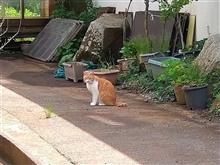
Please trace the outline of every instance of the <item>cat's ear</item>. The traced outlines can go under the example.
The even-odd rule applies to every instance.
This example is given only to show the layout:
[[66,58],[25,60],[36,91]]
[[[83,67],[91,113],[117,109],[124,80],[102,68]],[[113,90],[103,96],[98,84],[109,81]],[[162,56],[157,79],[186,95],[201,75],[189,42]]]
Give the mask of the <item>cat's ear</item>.
[[92,71],[91,70],[90,75],[95,75],[94,71]]
[[88,71],[84,71],[83,74],[84,76],[89,74],[90,72]]

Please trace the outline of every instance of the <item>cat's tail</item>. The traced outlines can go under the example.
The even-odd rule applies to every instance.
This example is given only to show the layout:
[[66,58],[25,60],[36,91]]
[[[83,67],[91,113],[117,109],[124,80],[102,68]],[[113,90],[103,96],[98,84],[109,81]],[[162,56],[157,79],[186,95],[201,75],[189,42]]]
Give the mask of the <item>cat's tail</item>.
[[116,106],[121,107],[127,107],[127,104],[126,103],[116,102]]

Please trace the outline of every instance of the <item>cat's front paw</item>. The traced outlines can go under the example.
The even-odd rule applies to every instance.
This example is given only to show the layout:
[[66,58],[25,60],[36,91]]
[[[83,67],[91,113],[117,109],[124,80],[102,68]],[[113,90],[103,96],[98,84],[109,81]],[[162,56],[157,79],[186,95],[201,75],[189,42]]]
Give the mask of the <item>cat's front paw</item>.
[[92,102],[91,101],[90,106],[95,106],[97,104]]

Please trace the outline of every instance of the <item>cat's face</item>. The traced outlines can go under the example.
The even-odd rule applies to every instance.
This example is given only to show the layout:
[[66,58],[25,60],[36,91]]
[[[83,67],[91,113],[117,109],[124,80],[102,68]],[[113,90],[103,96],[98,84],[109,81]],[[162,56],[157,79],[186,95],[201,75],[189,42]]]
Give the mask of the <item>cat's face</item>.
[[83,79],[85,83],[93,84],[92,83],[94,82],[95,78],[95,76],[93,72],[85,71],[84,74]]

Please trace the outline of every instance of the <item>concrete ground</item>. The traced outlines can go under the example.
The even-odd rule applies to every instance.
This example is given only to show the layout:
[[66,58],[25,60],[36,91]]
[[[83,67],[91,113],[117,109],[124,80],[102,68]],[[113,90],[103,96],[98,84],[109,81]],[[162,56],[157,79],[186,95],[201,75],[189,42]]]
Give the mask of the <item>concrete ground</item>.
[[[75,83],[61,79],[57,79],[53,78],[54,64],[44,64],[21,56],[7,57],[0,54],[0,72],[1,76],[0,81],[1,109],[2,127],[0,133],[9,137],[35,160],[40,164],[68,164],[147,164],[152,165],[156,164],[161,165],[170,164],[193,164],[216,165],[220,164],[220,128],[218,123],[211,123],[205,120],[199,118],[197,114],[183,109],[175,105],[160,105],[144,102],[142,98],[134,94],[130,94],[125,91],[118,91],[119,100],[127,103],[128,107],[124,108],[99,106],[95,107],[89,106],[90,96],[83,83]],[[53,112],[51,118],[45,118],[45,111],[49,110]],[[10,124],[9,119],[15,122],[23,124],[23,126],[19,126],[15,124]],[[22,133],[23,128],[28,129],[31,133]]]

